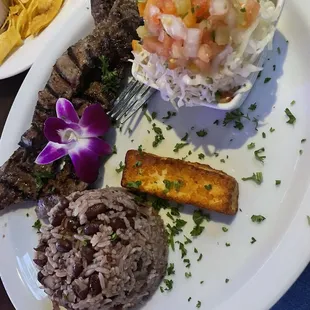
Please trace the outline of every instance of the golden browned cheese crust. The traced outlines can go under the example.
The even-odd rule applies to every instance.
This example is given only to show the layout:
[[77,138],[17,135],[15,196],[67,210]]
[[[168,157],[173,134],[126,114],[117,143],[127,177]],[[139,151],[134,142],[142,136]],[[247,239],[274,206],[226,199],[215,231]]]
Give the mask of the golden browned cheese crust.
[[[171,200],[184,204],[191,204],[198,207],[230,215],[234,215],[238,210],[238,199],[239,191],[237,181],[232,177],[221,171],[216,170],[207,165],[188,162],[176,159],[160,157],[155,155],[134,150],[129,150],[126,155],[125,164],[121,184],[123,187],[130,188],[131,183],[140,184],[136,190],[163,198]],[[172,184],[169,191],[166,186],[167,182]]]

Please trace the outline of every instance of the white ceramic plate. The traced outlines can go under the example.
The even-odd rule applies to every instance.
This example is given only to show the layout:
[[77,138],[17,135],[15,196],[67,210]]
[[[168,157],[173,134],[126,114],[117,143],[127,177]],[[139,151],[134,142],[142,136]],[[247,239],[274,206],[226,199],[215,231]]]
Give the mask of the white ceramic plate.
[[[160,309],[195,309],[197,301],[201,301],[201,309],[234,310],[246,309],[257,310],[268,309],[282,296],[303,270],[310,258],[310,228],[306,219],[310,212],[310,177],[308,160],[310,152],[310,129],[308,124],[309,108],[308,104],[310,81],[308,64],[310,23],[308,16],[310,5],[309,0],[287,1],[274,42],[275,51],[269,54],[264,71],[243,107],[244,112],[260,120],[260,127],[255,131],[253,122],[244,120],[244,129],[240,131],[229,125],[225,127],[213,124],[215,120],[224,118],[225,112],[201,107],[180,109],[177,116],[162,125],[162,118],[172,107],[157,96],[149,106],[149,112],[158,111],[156,123],[162,128],[166,139],[157,149],[152,148],[154,135],[145,117],[137,118],[124,127],[121,134],[117,130],[116,141],[119,153],[111,157],[105,167],[105,184],[120,185],[120,176],[114,171],[129,148],[137,148],[141,143],[147,151],[166,156],[184,157],[190,149],[194,152],[187,160],[198,161],[198,153],[219,152],[219,157],[208,155],[203,161],[234,176],[240,183],[240,211],[234,218],[211,213],[212,221],[206,225],[204,233],[188,246],[192,277],[187,280],[184,275],[187,270],[181,260],[179,251],[170,252],[170,261],[175,263],[174,287],[172,292],[163,294],[158,292],[143,309],[149,310]],[[36,271],[31,261],[37,237],[31,226],[36,219],[32,210],[12,208],[11,212],[0,216],[1,238],[0,272],[6,288],[17,310],[30,309],[34,310],[51,309],[51,305],[37,286],[35,278]],[[39,89],[43,88],[57,57],[74,41],[91,29],[91,17],[81,9],[76,18],[66,25],[66,31],[51,44],[37,60],[28,75],[14,103],[5,128],[0,148],[0,165],[6,160],[16,148],[20,135],[29,126]],[[264,166],[254,158],[253,150],[247,150],[247,144],[256,142],[256,149],[265,147],[267,156]],[[251,182],[242,182],[241,178],[262,170],[265,182],[259,186]],[[186,132],[190,133],[190,144],[178,153],[173,152],[174,146]],[[187,236],[192,227],[191,210],[188,206],[183,216],[190,223],[184,228]],[[297,119],[295,126],[287,124],[286,108],[290,109]],[[262,224],[251,223],[252,214],[261,214],[267,218]],[[194,132],[201,129],[208,129],[208,135],[200,139]],[[201,262],[197,262],[198,255],[193,250],[195,246],[203,255]],[[252,113],[247,107],[257,101],[257,109]],[[171,124],[174,130],[166,131],[165,124]],[[281,186],[275,187],[275,179],[282,180]],[[228,233],[222,231],[222,226],[229,227]],[[257,239],[256,243],[251,244],[251,237]],[[263,83],[267,77],[272,77],[268,83]],[[127,126],[134,130],[130,136]],[[303,138],[309,139],[306,143],[300,143]],[[274,133],[269,132],[270,127],[275,129]],[[266,138],[262,138],[262,132],[266,132]],[[302,148],[303,156],[298,153]],[[291,106],[293,99],[297,103]],[[231,280],[225,284],[225,279]],[[224,246],[228,242],[230,247]]]
[[64,4],[60,12],[48,27],[41,33],[35,38],[31,37],[27,38],[22,46],[18,48],[15,52],[10,55],[0,67],[0,80],[16,75],[30,68],[38,56],[44,49],[54,37],[58,32],[60,36],[60,32],[67,21],[76,18],[74,17],[76,10],[85,9],[85,10],[90,7],[89,0],[65,0]]

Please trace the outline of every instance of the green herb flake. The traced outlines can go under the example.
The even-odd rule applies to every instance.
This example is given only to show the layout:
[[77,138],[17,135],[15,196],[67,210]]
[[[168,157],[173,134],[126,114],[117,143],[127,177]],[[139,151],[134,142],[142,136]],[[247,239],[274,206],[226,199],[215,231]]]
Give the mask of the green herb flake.
[[166,127],[167,132],[168,131],[171,130],[173,127],[169,125]]
[[112,149],[112,154],[117,154],[117,148],[115,144]]
[[201,153],[199,155],[198,153],[198,158],[201,160],[205,159],[205,154]]
[[266,79],[265,77],[264,84],[268,84],[266,83],[270,82],[271,78],[269,77],[267,77]]
[[225,280],[225,283],[228,283],[230,281],[227,277]]
[[303,154],[303,150],[299,150],[299,154],[302,155]]
[[194,253],[196,253],[197,255],[198,251],[197,248],[194,248]]
[[152,126],[152,130],[154,131],[156,135],[155,134],[155,139],[152,144],[154,148],[155,147],[156,147],[165,139],[162,132],[161,128],[157,127],[155,123]]
[[273,65],[273,71],[276,71],[276,65]]
[[201,306],[201,301],[198,301],[196,305],[196,308],[200,308]]
[[221,159],[220,161],[221,163],[225,163],[225,159]]
[[164,290],[162,286],[160,286],[160,289],[161,293],[164,293]]
[[164,282],[166,286],[165,290],[167,291],[171,291],[173,287],[173,280],[164,279]]
[[205,281],[200,281],[201,286],[204,282]]
[[231,245],[231,244],[227,242],[225,243],[226,247],[230,247]]
[[127,185],[128,188],[132,188],[137,189],[141,186],[142,182],[140,181],[134,181],[132,182],[128,182]]
[[310,226],[310,216],[307,216],[308,225]]
[[195,210],[192,217],[195,224],[198,225],[202,224],[204,220],[210,221],[210,216],[207,214],[202,214],[204,213],[200,210]]
[[228,228],[224,227],[222,227],[222,231],[224,232],[228,232]]
[[281,50],[280,47],[277,47],[277,51],[279,55],[281,54]]
[[187,254],[187,251],[183,243],[179,242],[178,241],[179,245],[179,249],[181,252],[181,256],[182,260]]
[[193,297],[189,297],[188,300],[188,302],[190,302],[192,298]]
[[243,118],[249,120],[250,120],[249,116],[244,114],[240,109],[239,109],[234,110],[234,111],[226,113],[223,123],[224,126],[227,126],[229,123],[234,122],[234,128],[241,130],[245,127],[241,121]]
[[156,112],[152,112],[151,116],[153,120],[157,117],[157,113]]
[[190,144],[188,143],[177,143],[175,146],[173,151],[176,152],[177,152],[181,149]]
[[185,276],[186,278],[190,278],[192,276],[191,272],[185,272]]
[[256,159],[261,162],[264,163],[264,161],[266,158],[266,156],[262,155],[261,154],[265,152],[265,148],[261,148],[257,150],[254,153]]
[[138,150],[140,156],[143,156],[143,150],[142,145],[139,145]]
[[103,86],[104,91],[109,92],[116,93],[119,87],[120,82],[117,71],[115,70],[111,71],[110,69],[109,71],[109,63],[105,56],[101,56],[103,57],[100,57],[101,65],[101,78]]
[[37,220],[36,220],[34,224],[31,226],[36,229],[37,229],[38,232],[40,232],[40,230],[42,226],[42,225],[39,219]]
[[245,13],[246,12],[246,8],[244,7],[240,9],[240,12]]
[[264,216],[260,215],[252,215],[251,218],[252,222],[259,223],[263,222],[266,218]]
[[251,180],[255,182],[255,183],[259,185],[262,184],[263,180],[263,176],[262,172],[258,172],[256,173],[252,173],[254,174],[250,177],[246,177],[242,178],[242,181],[247,181]]
[[209,133],[205,130],[203,129],[201,130],[196,132],[197,136],[200,137],[204,137]]
[[253,237],[251,237],[251,244],[254,244],[256,241],[257,240]]
[[201,234],[205,228],[205,227],[197,225],[196,225],[191,232],[190,231],[191,236],[196,237],[200,235],[201,235]]
[[257,103],[253,103],[255,104],[251,104],[248,109],[252,111],[255,111],[257,107]]
[[187,132],[183,138],[181,138],[181,141],[187,141],[189,135]]
[[118,239],[118,235],[114,232],[110,237],[110,240],[113,241],[114,241]]
[[269,133],[273,133],[275,130],[275,129],[271,127],[269,131],[271,132]]
[[255,143],[253,142],[249,144],[248,143],[247,147],[249,150],[255,148]]
[[301,142],[301,143],[305,143],[306,141],[306,139],[302,139]]
[[167,120],[171,118],[172,117],[177,115],[177,113],[173,111],[168,111],[167,114],[168,115],[164,117],[161,119]]
[[29,213],[26,213],[26,217],[29,217]]
[[198,256],[197,262],[201,261],[201,260],[203,256],[204,255],[200,253],[199,258]]
[[118,173],[121,173],[125,168],[125,166],[122,161],[119,163],[119,168],[117,168],[114,170]]
[[171,262],[167,269],[167,275],[169,276],[175,274],[174,264],[172,263]]
[[281,180],[276,180],[275,183],[276,186],[279,186],[281,184]]
[[187,265],[184,267],[189,268],[190,268],[191,264],[189,259],[183,259],[183,262]]
[[294,100],[290,103],[292,107],[294,105],[296,104],[296,101]]
[[210,184],[206,185],[205,184],[204,188],[209,191],[212,190],[212,185]]
[[266,138],[266,133],[264,132],[262,132],[262,138],[266,139],[264,138]]
[[215,120],[213,124],[217,125],[218,127],[219,123],[219,120]]
[[185,239],[184,244],[186,245],[192,243],[192,240],[185,236],[184,235]]
[[135,167],[139,167],[143,164],[142,163],[141,161],[137,161],[134,166]]
[[289,119],[287,122],[289,124],[294,124],[296,122],[296,118],[287,107],[285,110],[286,115],[290,118]]

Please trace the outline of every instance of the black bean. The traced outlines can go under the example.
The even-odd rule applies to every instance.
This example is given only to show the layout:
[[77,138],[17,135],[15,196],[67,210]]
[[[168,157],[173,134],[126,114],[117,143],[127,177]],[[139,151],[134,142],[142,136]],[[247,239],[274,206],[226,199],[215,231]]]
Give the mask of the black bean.
[[59,210],[63,210],[67,208],[68,208],[69,204],[69,200],[64,197],[61,197],[59,200],[59,207],[58,205]]
[[95,252],[95,250],[90,246],[83,246],[81,249],[81,254],[83,258],[85,258],[88,264],[92,262],[93,260],[93,256]]
[[77,218],[73,217],[70,217],[65,219],[63,224],[65,229],[72,232],[76,232],[78,227],[79,227],[79,222]]
[[44,276],[41,271],[39,271],[37,276],[37,280],[42,284],[43,284]]
[[90,221],[96,218],[97,216],[98,215],[106,211],[107,207],[103,204],[98,204],[91,207],[87,210],[85,214],[88,220]]
[[73,266],[73,276],[74,278],[78,278],[81,273],[82,273],[83,269],[83,267],[81,263],[75,263]]
[[114,218],[110,220],[109,226],[111,226],[114,232],[115,231],[118,229],[126,229],[126,225],[124,221],[122,219],[118,218]]
[[58,252],[63,253],[69,252],[72,248],[72,243],[70,241],[66,240],[58,240],[56,243],[56,248]]
[[61,211],[58,211],[54,216],[51,221],[51,225],[55,227],[61,225],[62,221],[66,215],[65,212]]
[[101,293],[102,290],[101,289],[100,281],[97,273],[95,273],[91,275],[89,279],[89,284],[90,292],[92,296],[95,296]]
[[84,234],[87,235],[91,236],[92,235],[96,234],[99,230],[100,223],[89,223],[84,226]]
[[82,300],[86,299],[87,295],[89,291],[88,287],[85,285],[80,285],[75,282],[74,282],[72,286],[74,292],[76,296],[77,296]]
[[45,256],[43,257],[39,259],[40,258],[36,259],[33,259],[34,263],[40,267],[44,267],[46,265],[47,261],[47,257]]

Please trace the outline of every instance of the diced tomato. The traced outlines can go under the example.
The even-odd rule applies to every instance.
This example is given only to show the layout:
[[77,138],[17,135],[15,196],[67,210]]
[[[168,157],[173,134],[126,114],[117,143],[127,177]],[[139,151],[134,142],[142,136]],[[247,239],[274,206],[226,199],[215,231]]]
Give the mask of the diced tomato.
[[143,48],[148,51],[148,52],[158,54],[156,55],[162,56],[168,58],[169,56],[169,50],[165,48],[163,43],[162,43],[155,37],[146,37],[143,41]]
[[202,19],[207,18],[210,16],[209,12],[210,4],[210,0],[192,0],[192,5],[194,9],[195,13],[197,17],[197,18]]
[[177,13],[176,7],[173,0],[165,0],[163,4],[162,9],[163,13],[168,14],[176,15]]
[[245,27],[248,28],[256,19],[259,13],[260,9],[260,4],[255,0],[248,0],[245,7],[246,20],[246,24]]
[[195,13],[194,15],[190,10],[183,19],[183,21],[187,28],[192,28],[196,26],[196,21],[197,23],[196,17]]

